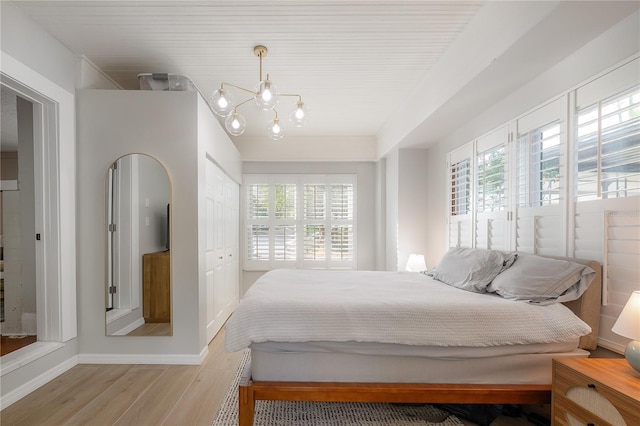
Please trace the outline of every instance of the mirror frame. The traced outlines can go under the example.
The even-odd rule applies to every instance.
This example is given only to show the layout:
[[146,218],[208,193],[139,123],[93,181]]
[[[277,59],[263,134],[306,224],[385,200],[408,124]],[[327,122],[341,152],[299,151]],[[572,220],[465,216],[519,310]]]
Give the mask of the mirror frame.
[[172,183],[167,169],[157,158],[145,153],[129,153],[119,157],[110,165],[105,178],[105,201],[106,263],[104,292],[105,300],[105,335],[110,336],[172,336],[172,311],[171,254],[171,217]]

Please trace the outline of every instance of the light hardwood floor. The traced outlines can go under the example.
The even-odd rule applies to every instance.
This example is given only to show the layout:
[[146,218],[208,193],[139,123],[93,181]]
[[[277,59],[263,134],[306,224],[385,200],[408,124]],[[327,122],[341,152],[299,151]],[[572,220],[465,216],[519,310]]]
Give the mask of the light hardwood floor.
[[224,349],[224,332],[220,332],[210,343],[208,357],[201,366],[140,365],[78,365],[0,412],[0,422],[1,426],[16,425],[42,426],[67,425],[139,425],[211,425],[237,369],[240,358],[240,352],[228,354]]
[[[23,425],[28,426],[86,425],[96,426],[119,425],[151,426],[162,425],[211,425],[238,367],[241,353],[225,353],[223,330],[209,343],[209,354],[202,366],[138,365],[78,365],[42,387],[0,412],[0,425],[5,426]],[[531,425],[525,417],[515,418],[499,416],[491,426]],[[527,406],[527,412],[538,412],[548,417],[549,406]],[[617,354],[600,348],[591,356],[600,357],[621,357]],[[463,420],[464,425],[472,426],[476,424]]]

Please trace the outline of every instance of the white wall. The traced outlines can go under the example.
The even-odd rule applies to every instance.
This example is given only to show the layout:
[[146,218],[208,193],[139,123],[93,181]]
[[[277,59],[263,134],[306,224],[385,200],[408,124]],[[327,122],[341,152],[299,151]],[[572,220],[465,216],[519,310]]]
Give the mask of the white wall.
[[410,254],[426,254],[427,248],[426,243],[428,226],[425,220],[425,212],[432,206],[427,198],[425,183],[428,179],[427,150],[411,149],[395,149],[385,159],[386,169],[385,192],[386,196],[385,209],[386,264],[386,270],[404,270]]
[[[428,179],[427,154],[426,150],[410,149],[399,149],[398,189],[398,270],[404,270],[410,254],[425,254],[427,249],[424,238],[428,236],[428,225],[425,219],[425,212],[433,206],[428,198],[425,183]],[[427,266],[432,264],[431,259],[426,257]]]
[[426,255],[429,264],[434,265],[438,262],[446,250],[446,193],[448,183],[446,179],[446,154],[456,148],[521,115],[556,96],[578,85],[587,79],[628,58],[640,50],[640,14],[637,12],[533,80],[494,105],[487,105],[483,112],[475,116],[458,118],[461,125],[457,130],[428,149],[426,166],[429,171],[426,183],[426,194],[430,203],[424,219],[428,225],[427,233],[425,237]]
[[396,149],[390,152],[385,158],[386,175],[385,176],[385,203],[384,207],[386,220],[384,229],[378,231],[385,233],[385,265],[384,270],[393,271],[398,270],[398,238],[399,216],[398,212],[399,208],[399,150]]
[[[199,278],[198,271],[198,206],[197,141],[197,94],[193,92],[168,92],[101,90],[81,90],[77,92],[78,156],[78,233],[83,237],[78,240],[79,324],[79,346],[80,358],[88,362],[113,361],[130,361],[137,355],[149,362],[196,362],[202,349],[199,338],[198,305]],[[151,337],[105,337],[105,316],[104,283],[106,275],[106,193],[107,168],[118,158],[129,153],[144,153],[158,160],[166,169],[171,183],[172,223],[172,268],[171,272],[173,336]]]
[[376,270],[386,270],[386,231],[385,233],[387,218],[386,213],[387,200],[386,177],[386,159],[383,158],[376,162],[375,177],[375,232]]
[[[372,162],[243,162],[243,173],[251,174],[357,174],[357,270],[376,270],[376,174],[376,165]],[[243,271],[241,282],[241,296],[253,283],[258,277],[264,274],[264,272]],[[241,221],[241,237],[243,227]]]
[[275,141],[265,137],[245,137],[234,140],[242,156],[243,161],[373,161],[377,160],[376,141],[373,136],[342,136],[298,137],[286,136],[281,140]]
[[83,55],[75,57],[76,65],[76,88],[81,89],[97,89],[114,90],[121,89],[123,88],[100,69],[91,61]]
[[[37,90],[50,94],[54,92],[58,95],[64,92],[65,101],[74,90],[74,73],[75,67],[73,55],[66,47],[51,37],[40,27],[28,18],[11,3],[3,1],[0,5],[0,14],[1,48],[3,56],[8,55],[16,60],[11,65],[12,72],[18,69],[28,72],[11,76],[18,81],[28,80],[29,84],[37,84]],[[1,394],[3,407],[12,402],[30,389],[37,387],[75,365],[77,352],[77,340],[66,338],[75,335],[75,292],[68,295],[64,287],[60,296],[65,298],[65,308],[74,312],[63,313],[64,321],[73,320],[73,327],[62,331],[66,342],[56,345],[56,349],[32,362],[24,363],[2,376]],[[64,170],[60,171],[61,184],[63,188],[60,194],[62,202],[72,200],[72,203],[60,207],[63,216],[59,223],[63,226],[63,230],[75,220],[74,194],[74,125],[73,108],[65,103],[59,111],[58,134],[60,138],[60,157],[56,159]],[[75,290],[75,276],[68,275],[75,267],[75,259],[66,258],[69,253],[75,253],[75,228],[66,235],[71,240],[62,242],[60,264],[56,265],[56,269],[64,281]],[[7,64],[3,60],[2,69],[5,73]],[[7,365],[3,358],[3,365]]]
[[76,70],[74,57],[72,52],[51,36],[41,27],[8,1],[0,2],[2,51],[10,55],[31,69],[36,71],[44,77],[68,91],[73,93],[75,86],[75,78]]
[[[110,90],[81,90],[77,92],[78,154],[78,230],[80,235],[91,236],[78,241],[79,317],[79,346],[80,360],[86,362],[133,362],[137,359],[146,363],[197,363],[206,352],[205,305],[206,284],[204,262],[205,220],[203,196],[205,187],[204,164],[208,155],[215,159],[233,179],[240,179],[240,156],[200,96],[195,92],[134,91]],[[171,188],[171,240],[172,336],[152,337],[105,337],[104,280],[106,276],[106,209],[105,205],[107,169],[114,160],[127,153],[144,153],[158,160],[168,172]]]

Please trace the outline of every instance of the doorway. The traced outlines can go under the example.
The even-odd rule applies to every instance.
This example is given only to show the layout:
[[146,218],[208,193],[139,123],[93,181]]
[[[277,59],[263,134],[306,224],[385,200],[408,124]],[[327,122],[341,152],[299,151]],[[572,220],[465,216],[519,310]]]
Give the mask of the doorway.
[[0,85],[2,131],[0,135],[0,333],[1,337],[0,350],[2,356],[26,346],[37,341],[37,282],[35,201],[37,192],[34,171],[34,104],[5,85]]

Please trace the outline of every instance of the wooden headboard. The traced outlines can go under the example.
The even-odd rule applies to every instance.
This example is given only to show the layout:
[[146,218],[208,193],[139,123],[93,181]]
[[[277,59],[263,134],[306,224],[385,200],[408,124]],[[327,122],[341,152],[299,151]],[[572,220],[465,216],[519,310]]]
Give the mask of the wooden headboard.
[[586,265],[595,271],[596,275],[585,293],[578,299],[574,301],[563,303],[568,307],[578,316],[591,327],[592,331],[590,334],[581,337],[579,347],[583,349],[592,350],[596,349],[598,338],[600,318],[602,290],[602,267],[600,263],[596,261],[581,259],[562,257],[554,257],[552,258],[571,261]]

